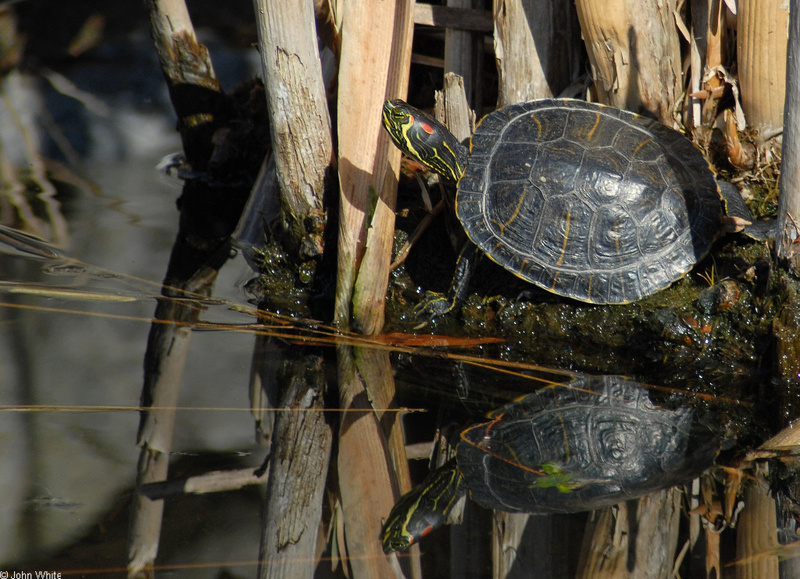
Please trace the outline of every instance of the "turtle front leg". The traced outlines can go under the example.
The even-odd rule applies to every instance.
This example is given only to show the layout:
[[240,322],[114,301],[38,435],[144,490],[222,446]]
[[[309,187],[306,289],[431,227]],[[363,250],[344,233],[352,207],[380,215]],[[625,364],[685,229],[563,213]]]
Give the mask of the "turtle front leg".
[[420,318],[426,318],[431,319],[449,313],[464,300],[472,273],[482,254],[473,243],[467,242],[462,249],[457,260],[454,276],[447,294],[436,292],[426,291],[423,299],[415,308],[415,317]]

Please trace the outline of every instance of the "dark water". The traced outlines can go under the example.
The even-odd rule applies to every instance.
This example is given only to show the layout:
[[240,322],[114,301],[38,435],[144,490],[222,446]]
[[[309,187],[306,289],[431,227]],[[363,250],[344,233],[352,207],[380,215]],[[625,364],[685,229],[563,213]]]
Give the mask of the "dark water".
[[[17,110],[32,112],[30,129],[43,135],[38,150],[46,157],[62,156],[43,130],[41,111],[49,111],[71,140],[86,169],[72,168],[83,180],[59,187],[58,205],[43,222],[64,229],[63,259],[44,259],[26,254],[0,253],[0,443],[0,570],[70,571],[81,576],[124,575],[139,450],[136,446],[144,356],[148,332],[177,227],[176,201],[182,183],[165,178],[155,167],[163,157],[181,147],[145,29],[138,28],[83,64],[65,67],[64,74],[99,101],[85,102],[57,95],[38,74],[5,83]],[[182,382],[170,459],[171,480],[211,471],[258,468],[267,451],[255,441],[249,386],[255,336],[233,326],[253,323],[252,313],[235,311],[233,305],[251,309],[241,286],[253,275],[241,255],[228,261],[214,287],[219,303],[208,304],[200,319],[220,324],[214,330],[194,332]],[[438,426],[446,426],[455,441],[464,425],[484,420],[487,412],[548,383],[569,380],[566,372],[522,366],[481,367],[476,359],[462,365],[432,355],[393,354],[397,408],[427,409],[404,418],[406,443],[424,445],[411,465],[412,481],[420,483],[428,471],[427,453]],[[174,496],[167,499],[158,557],[159,575],[192,577],[255,576],[258,563],[263,488],[257,486],[224,493]],[[436,531],[422,542],[424,577],[491,576],[491,512],[469,505],[470,526]],[[534,516],[522,533],[533,556],[520,559],[511,569],[522,576],[571,577],[577,569],[584,528],[597,514]],[[747,444],[773,433],[773,425],[733,400],[718,400],[704,406],[722,439],[744,421],[757,424]],[[214,43],[217,68],[233,82],[246,78],[253,56]],[[22,202],[11,187],[4,190],[9,225],[20,227],[24,207],[42,213],[41,195],[26,193]],[[656,388],[650,392],[655,403],[670,406],[698,403],[696,397]],[[722,549],[727,561],[735,559],[736,534],[729,530],[722,534]],[[21,168],[30,160],[8,144],[21,142],[13,133],[2,142]],[[336,382],[334,349],[322,348],[330,385]],[[508,349],[485,348],[457,351],[513,359]],[[740,457],[749,449],[723,443],[721,458]],[[323,559],[317,575],[342,575]],[[681,576],[698,576],[697,561]],[[794,482],[791,472],[783,472],[784,481]],[[790,406],[782,419],[792,419]]]
[[[147,335],[177,227],[176,201],[182,185],[155,170],[164,155],[180,150],[175,124],[142,14],[139,27],[116,36],[86,59],[62,62],[60,70],[86,97],[71,98],[55,92],[41,73],[11,77],[4,82],[4,154],[17,162],[21,182],[30,183],[25,167],[49,157],[67,161],[46,130],[54,121],[82,162],[50,175],[60,191],[48,215],[34,185],[26,192],[4,187],[2,222],[55,241],[51,231],[60,230],[64,259],[44,260],[8,249],[0,250],[1,356],[0,402],[4,410],[1,422],[0,487],[4,498],[0,512],[0,570],[55,571],[82,569],[90,576],[104,576],[112,568],[122,577],[127,559],[127,534],[138,452],[135,442]],[[196,471],[260,465],[265,451],[255,446],[247,388],[253,337],[245,333],[219,331],[194,334],[183,380],[173,444],[176,477]],[[226,561],[247,561],[239,571],[252,574],[258,551],[259,495],[253,490],[175,502],[168,507],[160,551],[165,565],[213,562],[213,567],[186,574],[216,576]],[[240,286],[251,273],[241,258],[231,261],[219,279],[218,296],[246,306]],[[235,313],[226,305],[211,307],[204,319],[222,323],[250,323],[253,317]],[[221,49],[222,77],[245,77],[250,64],[240,56],[229,65]],[[40,155],[27,156],[20,133],[9,120],[17,113]]]

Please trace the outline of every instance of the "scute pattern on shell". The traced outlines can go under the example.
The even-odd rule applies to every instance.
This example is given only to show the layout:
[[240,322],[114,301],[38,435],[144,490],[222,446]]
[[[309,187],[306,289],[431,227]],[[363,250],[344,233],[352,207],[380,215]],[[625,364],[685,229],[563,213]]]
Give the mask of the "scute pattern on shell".
[[472,137],[470,159],[457,193],[457,214],[471,240],[492,259],[524,279],[556,293],[591,303],[628,303],[656,292],[683,276],[708,251],[720,228],[722,205],[714,176],[701,152],[683,136],[653,120],[610,107],[563,98],[510,105],[485,117]]
[[[697,437],[692,429],[693,410],[682,408],[671,410],[655,407],[641,385],[618,376],[584,377],[572,383],[547,388],[516,401],[495,412],[493,422],[476,425],[464,431],[457,450],[458,464],[473,499],[484,506],[512,512],[551,513],[584,511],[610,505],[691,480],[713,463],[719,444],[709,433]],[[552,477],[541,475],[548,468],[556,471]],[[568,486],[569,490],[555,486],[552,480]]]

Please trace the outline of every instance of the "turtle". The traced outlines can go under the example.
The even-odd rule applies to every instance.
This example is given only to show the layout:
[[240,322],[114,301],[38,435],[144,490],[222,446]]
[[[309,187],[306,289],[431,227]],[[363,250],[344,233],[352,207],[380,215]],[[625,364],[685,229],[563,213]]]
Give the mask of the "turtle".
[[715,176],[703,153],[683,135],[653,119],[613,107],[572,99],[546,99],[509,105],[483,117],[466,147],[434,118],[398,99],[384,103],[383,124],[397,147],[458,186],[455,212],[469,239],[460,254],[448,295],[427,292],[417,311],[433,317],[450,312],[464,296],[477,249],[517,276],[555,294],[594,304],[627,304],[658,292],[686,274],[706,254],[728,221]]
[[571,382],[544,388],[508,404],[490,414],[489,421],[471,425],[462,431],[454,458],[435,470],[415,489],[401,498],[392,509],[380,532],[385,553],[405,549],[433,530],[447,523],[455,505],[466,495],[482,506],[503,511],[548,514],[587,511],[611,505],[692,480],[713,464],[720,446],[719,438],[695,420],[692,408],[667,409],[655,406],[643,385],[621,376],[583,376]]

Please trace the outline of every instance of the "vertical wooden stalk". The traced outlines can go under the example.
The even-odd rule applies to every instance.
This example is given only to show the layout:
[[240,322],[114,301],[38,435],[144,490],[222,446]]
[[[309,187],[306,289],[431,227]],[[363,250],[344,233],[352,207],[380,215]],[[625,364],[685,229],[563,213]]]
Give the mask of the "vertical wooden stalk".
[[[434,111],[436,118],[445,125],[456,138],[462,143],[466,141],[474,131],[475,123],[475,115],[468,105],[464,81],[459,75],[448,71],[444,76],[443,91],[437,91],[435,95],[436,99]],[[454,191],[444,187],[443,194],[445,227],[452,247],[456,252],[460,251],[467,239],[464,229],[456,216]]]
[[408,466],[401,420],[402,414],[395,411],[395,389],[392,365],[387,351],[367,348],[356,348],[354,352],[355,360],[358,371],[363,380],[377,419],[382,428],[382,433],[386,440],[393,471],[397,474],[398,488],[401,494],[411,490],[411,482]]
[[[412,489],[408,460],[402,423],[402,413],[397,411],[395,387],[392,365],[388,351],[366,348],[355,348],[353,352],[358,374],[364,382],[365,390],[375,414],[375,418],[380,426],[380,433],[389,458],[388,466],[389,476],[392,481],[393,502]],[[419,546],[413,546],[404,559],[405,575],[414,578],[421,577]],[[383,521],[388,513],[382,513],[379,520]],[[370,460],[369,465],[375,457]]]
[[312,0],[254,0],[260,52],[270,118],[273,150],[280,189],[285,226],[289,228],[289,240],[296,245],[302,259],[320,255],[323,249],[322,234],[324,219],[322,200],[327,176],[332,165],[333,153],[331,126],[318,48]]
[[761,131],[769,131],[780,128],[783,122],[783,110],[786,91],[786,53],[788,33],[788,3],[784,0],[739,0],[738,5],[737,30],[737,46],[738,78],[741,90],[741,99],[748,126]]
[[[145,370],[141,406],[151,409],[142,413],[138,439],[141,448],[137,481],[138,486],[166,479],[172,440],[174,420],[181,380],[191,340],[190,325],[198,319],[202,305],[171,301],[170,297],[194,297],[210,295],[217,272],[228,256],[227,238],[235,223],[228,223],[225,218],[238,219],[236,193],[227,189],[228,199],[218,190],[214,192],[214,199],[223,198],[228,206],[225,210],[203,199],[206,185],[190,181],[185,184],[182,197],[182,218],[162,289],[165,299],[159,302],[154,317],[161,322],[151,326],[144,363]],[[203,171],[213,148],[212,136],[218,125],[216,117],[224,98],[214,74],[206,48],[198,42],[183,0],[148,0],[147,5],[150,12],[152,35],[176,114],[186,156],[196,170]],[[145,567],[150,566],[157,555],[164,500],[152,500],[138,493],[134,499],[130,536],[128,572],[132,576],[140,574]],[[219,210],[220,215],[215,228],[209,228],[203,212],[196,210],[199,202],[206,212]]]
[[323,361],[321,357],[312,354],[293,357],[285,362],[279,379],[282,387],[281,411],[277,414],[269,461],[269,475],[264,504],[259,575],[261,579],[292,577],[313,577],[316,564],[316,551],[332,441],[332,432],[323,412],[323,395],[325,386]]
[[780,547],[777,536],[777,527],[775,499],[769,495],[768,485],[760,475],[755,483],[745,487],[744,498],[745,507],[738,517],[737,532],[737,556],[742,562],[735,566],[735,578],[740,579],[775,579],[779,577],[779,561],[776,553]]
[[463,142],[470,137],[473,132],[475,124],[475,114],[469,107],[465,84],[462,78],[454,73],[449,72],[445,74],[442,94],[437,93],[437,106],[441,99],[444,116],[442,120],[447,128],[459,141]]
[[352,299],[352,319],[355,330],[370,334],[379,332],[383,324],[384,302],[388,280],[393,234],[397,174],[399,170],[400,154],[383,130],[381,124],[381,109],[385,99],[404,96],[407,87],[413,14],[410,0],[399,0],[374,3],[368,0],[351,0],[347,5],[343,20],[342,49],[339,77],[338,115],[340,199],[339,262],[335,316],[338,326],[347,327],[350,321],[350,305]]
[[[473,41],[473,32],[464,31],[447,28],[445,32],[445,74],[454,73],[462,78],[468,101],[474,105],[473,97],[475,64],[474,60],[476,53]],[[452,8],[473,9],[472,0],[447,0],[447,6]]]
[[673,564],[677,546],[681,507],[681,494],[677,489],[669,488],[618,505],[612,509],[603,509],[596,522],[587,523],[586,537],[580,559],[577,576],[581,578],[628,577],[665,579],[673,576]]
[[[493,514],[492,540],[493,577],[519,577],[513,570],[518,569],[524,569],[528,574],[533,575],[533,568],[541,573],[541,567],[536,569],[537,562],[543,566],[543,562],[541,557],[537,559],[535,549],[544,546],[543,552],[549,552],[555,548],[547,534],[537,538],[536,544],[529,538],[525,541],[525,533],[529,522],[533,519],[535,523],[534,528],[550,530],[552,517],[519,513],[508,513],[496,510]],[[542,573],[546,575],[553,573]]]
[[216,116],[223,98],[207,49],[197,39],[184,0],[147,0],[147,6],[150,14],[151,30],[156,50],[178,120],[178,129],[181,135],[184,153],[195,171],[204,171],[212,148],[212,133],[217,128]]
[[791,0],[786,73],[786,95],[783,119],[783,138],[782,161],[778,215],[778,228],[776,244],[776,252],[779,258],[790,260],[791,268],[795,273],[800,272],[800,221],[800,143],[797,138],[800,133],[800,0]]
[[[373,352],[342,346],[337,349],[340,402],[342,413],[339,438],[338,470],[348,558],[355,577],[393,577],[389,556],[383,555],[380,538],[381,524],[400,495],[401,486],[410,486],[403,445],[397,446],[401,432],[397,416],[388,417],[384,414],[390,400],[394,399],[394,385],[391,365],[387,352]],[[387,433],[384,424],[394,423]]]
[[598,101],[635,112],[643,112],[655,117],[668,126],[674,126],[673,111],[683,88],[679,40],[674,18],[678,0],[666,0],[658,2],[641,2],[637,0],[576,0],[577,11],[595,82],[594,88]]
[[258,333],[255,340],[251,363],[249,386],[251,412],[255,425],[255,442],[261,445],[268,445],[272,439],[276,415],[276,409],[279,405],[280,389],[278,378],[279,365],[286,358],[287,354],[272,337]]
[[[191,342],[191,328],[187,326],[154,324],[150,331],[145,361],[145,380],[142,397],[142,406],[153,407],[142,415],[138,443],[141,448],[138,466],[137,487],[167,479],[175,417],[182,377]],[[129,544],[128,562],[129,576],[136,576],[145,568],[151,565],[157,556],[164,505],[163,499],[153,500],[138,493],[134,496]],[[161,301],[154,317],[159,320],[188,321],[194,317],[193,308]]]
[[580,31],[573,3],[556,0],[494,0],[495,28],[494,41],[499,77],[499,88],[498,107],[525,101],[556,96],[580,74]]
[[494,511],[492,534],[493,576],[514,579],[525,577],[570,577],[577,567],[577,559],[581,551],[581,538],[586,527],[585,518],[573,514],[555,515],[535,515]]

